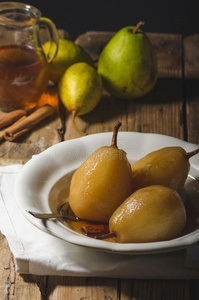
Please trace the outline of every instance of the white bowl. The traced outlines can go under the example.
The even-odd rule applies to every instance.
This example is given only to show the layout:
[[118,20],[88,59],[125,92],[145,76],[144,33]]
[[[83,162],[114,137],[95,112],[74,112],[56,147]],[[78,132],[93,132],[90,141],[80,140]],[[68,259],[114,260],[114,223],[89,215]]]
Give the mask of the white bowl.
[[[89,135],[76,139],[62,142],[51,147],[40,154],[33,157],[21,170],[17,177],[15,185],[15,196],[19,207],[25,217],[33,224],[47,233],[71,243],[99,250],[119,253],[124,254],[146,254],[158,252],[166,252],[184,248],[199,241],[199,228],[198,224],[187,234],[175,239],[167,241],[148,243],[114,243],[90,238],[75,232],[58,220],[49,219],[44,221],[36,218],[29,214],[28,211],[35,211],[41,213],[52,213],[51,205],[53,197],[58,198],[64,194],[67,198],[71,175],[81,164],[86,159],[96,150],[100,147],[111,144],[112,132]],[[126,151],[130,163],[137,160],[152,151],[168,146],[181,146],[188,152],[196,149],[197,145],[193,144],[168,136],[156,134],[149,134],[129,132],[119,132],[118,137],[118,147]],[[195,213],[194,220],[197,224],[199,217],[199,205],[197,205],[199,193],[199,154],[190,159],[191,169],[185,185],[184,195],[186,195],[186,201],[190,202]],[[66,175],[65,186],[63,183],[57,190],[57,183]]]

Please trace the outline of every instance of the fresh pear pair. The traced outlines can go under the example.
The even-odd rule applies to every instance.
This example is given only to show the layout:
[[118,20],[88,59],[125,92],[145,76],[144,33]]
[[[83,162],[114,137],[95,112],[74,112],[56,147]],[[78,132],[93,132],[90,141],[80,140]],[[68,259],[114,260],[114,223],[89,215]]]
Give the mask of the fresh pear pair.
[[[85,134],[80,131],[76,125],[75,120],[76,115],[82,115],[91,112],[101,99],[102,91],[103,86],[113,95],[120,98],[135,98],[143,96],[149,92],[155,85],[157,80],[158,69],[156,53],[150,41],[143,31],[139,27],[145,23],[139,22],[136,27],[131,26],[123,28],[117,32],[105,47],[100,55],[97,70],[93,69],[92,59],[81,47],[70,41],[59,39],[60,45],[56,59],[50,66],[50,75],[52,80],[57,83],[59,80],[58,90],[60,98],[68,111],[72,113],[72,117],[74,128],[81,134]],[[50,44],[45,44],[43,48],[48,48]],[[75,64],[78,62],[86,62],[82,63]]]

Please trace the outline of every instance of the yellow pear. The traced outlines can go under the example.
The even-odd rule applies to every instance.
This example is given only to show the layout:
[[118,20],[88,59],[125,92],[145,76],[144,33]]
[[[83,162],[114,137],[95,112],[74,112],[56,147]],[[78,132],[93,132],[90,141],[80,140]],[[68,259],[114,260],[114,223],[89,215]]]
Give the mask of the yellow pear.
[[108,222],[110,217],[114,211],[133,191],[132,180],[132,173],[130,164],[127,158],[126,152],[121,149],[118,149],[117,144],[117,132],[122,123],[118,122],[114,128],[113,137],[111,146],[104,146],[95,151],[74,173],[71,181],[69,197],[69,204],[74,213],[78,218],[98,222]]
[[[80,46],[76,44],[72,41],[65,39],[59,39],[59,45],[57,54],[55,58],[49,65],[49,79],[55,83],[58,83],[61,77],[64,73],[68,67],[75,63],[80,62],[85,62],[92,66],[94,66],[92,59],[88,53]],[[53,55],[53,45],[52,45],[50,53],[49,51],[51,43],[50,40],[43,45],[44,52],[51,56]]]
[[58,85],[58,93],[61,100],[68,111],[72,113],[73,120],[73,124],[75,128],[80,134],[85,134],[79,130],[76,125],[75,120],[75,116],[78,115],[78,116],[86,114],[92,111],[96,107],[99,102],[101,98],[103,88],[101,79],[97,72],[95,68],[83,62],[78,63],[74,64],[67,69],[61,78]]
[[114,212],[110,219],[109,224],[110,232],[115,235],[116,239],[121,243],[138,243],[155,242],[173,239],[179,236],[186,223],[186,211],[182,200],[179,194],[174,190],[164,186],[158,185],[150,186],[138,190],[125,200]]
[[192,152],[188,153],[181,147],[164,147],[164,148],[154,151],[148,154],[139,160],[132,164],[133,182],[136,190],[143,187],[156,184],[163,185],[167,186],[174,189],[179,192],[183,189],[186,180],[189,172],[190,167],[189,158],[198,153],[199,149]]

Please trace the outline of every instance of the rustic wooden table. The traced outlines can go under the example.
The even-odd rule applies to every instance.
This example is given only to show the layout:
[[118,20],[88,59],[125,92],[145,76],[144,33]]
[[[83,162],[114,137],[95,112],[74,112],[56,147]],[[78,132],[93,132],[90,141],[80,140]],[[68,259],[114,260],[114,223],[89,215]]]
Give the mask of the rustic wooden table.
[[[122,131],[128,131],[165,134],[195,143],[199,143],[199,52],[199,35],[197,34],[184,38],[179,35],[147,33],[157,52],[159,68],[159,76],[157,84],[153,91],[142,99],[125,101],[115,99],[105,92],[100,103],[92,113],[76,119],[80,129],[90,134],[94,133],[112,131],[114,125],[117,120],[122,121]],[[22,275],[15,272],[14,260],[5,237],[1,233],[0,238],[0,298],[17,300],[38,299],[100,299],[115,299],[126,300],[151,299],[155,300],[165,299],[182,300],[199,299],[199,280],[168,280],[126,279],[65,277],[45,276]],[[35,129],[19,138],[14,142],[2,141],[0,145],[0,165],[8,165],[27,162],[32,156],[61,141],[57,129],[63,125],[58,115],[54,115],[41,123]],[[81,45],[92,55],[93,59],[97,59],[101,50],[113,33],[105,32],[89,32],[77,38],[76,42]],[[62,140],[66,140],[80,137],[71,126],[71,117],[67,116],[65,122],[66,130]],[[60,31],[60,37],[64,37],[64,33]]]

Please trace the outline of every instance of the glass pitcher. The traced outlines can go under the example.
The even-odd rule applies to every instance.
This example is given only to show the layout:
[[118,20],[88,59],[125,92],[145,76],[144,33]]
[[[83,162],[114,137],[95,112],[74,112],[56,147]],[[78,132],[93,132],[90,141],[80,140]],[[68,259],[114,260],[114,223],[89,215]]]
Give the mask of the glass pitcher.
[[[9,111],[22,108],[28,111],[35,107],[41,95],[46,89],[48,82],[48,78],[49,74],[48,65],[55,57],[58,49],[58,37],[56,28],[53,22],[47,18],[41,17],[40,11],[36,8],[28,4],[13,2],[2,2],[0,5],[0,110],[5,111]],[[49,38],[53,47],[49,50],[50,56],[44,54],[41,43],[39,34],[41,28],[46,28],[49,33]]]

